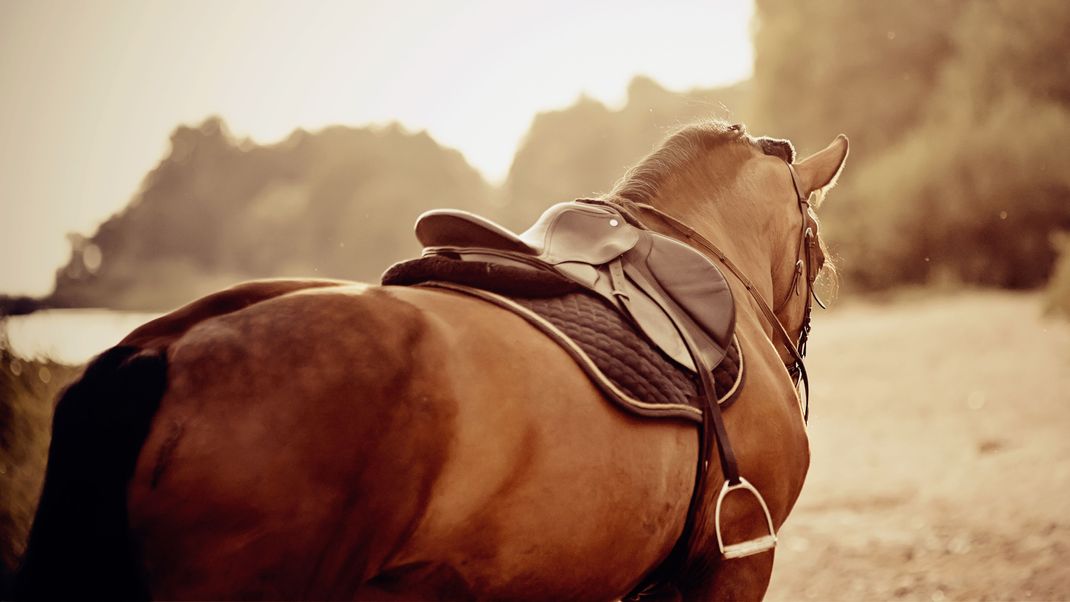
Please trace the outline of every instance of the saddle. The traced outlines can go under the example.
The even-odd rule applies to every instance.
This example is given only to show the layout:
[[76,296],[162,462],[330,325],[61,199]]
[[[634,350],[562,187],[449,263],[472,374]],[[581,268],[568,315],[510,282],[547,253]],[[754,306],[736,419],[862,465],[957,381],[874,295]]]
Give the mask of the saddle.
[[486,218],[465,211],[439,209],[422,214],[416,224],[416,237],[424,247],[424,255],[444,255],[456,259],[555,272],[604,298],[626,316],[669,358],[693,372],[711,371],[723,360],[731,345],[735,324],[734,301],[727,282],[717,266],[698,251],[682,243],[628,222],[620,213],[610,207],[584,200],[553,205],[528,229],[519,235]]

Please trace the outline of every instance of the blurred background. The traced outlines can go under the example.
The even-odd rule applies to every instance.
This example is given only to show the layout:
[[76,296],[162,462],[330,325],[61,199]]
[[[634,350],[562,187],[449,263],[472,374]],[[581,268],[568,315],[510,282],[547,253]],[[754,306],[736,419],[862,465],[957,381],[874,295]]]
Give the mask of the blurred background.
[[0,317],[0,379],[0,560],[9,567],[18,557],[39,486],[52,398],[85,361],[147,318],[244,279],[279,276],[317,276],[374,281],[389,264],[418,253],[411,224],[424,209],[449,206],[482,213],[519,230],[551,203],[601,193],[675,127],[707,117],[746,123],[752,133],[790,138],[804,156],[845,132],[853,145],[846,170],[821,212],[822,229],[843,274],[837,306],[817,319],[811,350],[814,387],[813,468],[800,503],[785,527],[770,596],[774,599],[1070,599],[1070,327],[1070,154],[1057,145],[1070,139],[1070,5],[1060,0],[748,1],[632,3],[551,0],[525,5],[478,0],[452,4],[413,1],[168,3],[113,0],[83,3],[0,0]]

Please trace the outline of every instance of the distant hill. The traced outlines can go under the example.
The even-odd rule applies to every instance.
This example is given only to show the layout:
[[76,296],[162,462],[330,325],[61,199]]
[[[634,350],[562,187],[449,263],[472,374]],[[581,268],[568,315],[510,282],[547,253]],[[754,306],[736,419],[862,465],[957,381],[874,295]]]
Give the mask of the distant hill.
[[170,152],[145,179],[141,190],[124,210],[110,218],[90,237],[71,236],[72,258],[57,274],[55,291],[45,303],[58,306],[102,306],[118,308],[165,309],[241,280],[258,277],[315,276],[376,280],[386,266],[419,251],[411,233],[415,216],[429,208],[446,205],[484,212],[492,211],[489,186],[458,152],[441,147],[425,133],[410,133],[398,126],[356,129],[335,126],[314,134],[298,130],[282,143],[266,146],[235,140],[216,117],[194,128],[180,126],[172,135]]
[[669,92],[648,78],[636,78],[629,87],[627,105],[616,111],[590,99],[580,99],[572,107],[538,115],[514,160],[506,186],[494,191],[457,151],[441,147],[425,133],[411,133],[396,125],[382,128],[332,127],[316,133],[297,131],[281,143],[263,146],[233,138],[220,118],[210,118],[198,127],[178,127],[171,137],[171,148],[126,208],[109,219],[91,236],[71,235],[72,257],[57,273],[55,291],[44,300],[0,299],[0,308],[18,314],[42,306],[95,306],[130,309],[168,309],[210,292],[250,278],[293,276],[329,277],[375,281],[389,264],[420,252],[411,232],[414,219],[421,212],[434,207],[456,207],[481,213],[522,229],[547,205],[605,190],[673,128],[696,119],[723,116],[746,104],[747,84],[720,90],[697,90],[681,94]]

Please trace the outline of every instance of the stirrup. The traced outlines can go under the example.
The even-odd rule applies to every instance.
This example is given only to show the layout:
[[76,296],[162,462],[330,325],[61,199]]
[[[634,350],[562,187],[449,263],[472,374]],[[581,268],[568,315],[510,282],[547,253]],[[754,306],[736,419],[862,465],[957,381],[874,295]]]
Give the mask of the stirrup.
[[[727,479],[718,496],[715,509],[715,527],[717,540],[720,551],[725,559],[741,558],[774,549],[777,543],[777,539],[770,512],[765,501],[757,489],[744,478],[740,477],[739,482],[733,485]],[[721,512],[722,504],[728,493],[738,490],[743,490],[751,493],[758,501],[767,521],[769,534],[741,542],[727,545],[724,543],[721,527]]]

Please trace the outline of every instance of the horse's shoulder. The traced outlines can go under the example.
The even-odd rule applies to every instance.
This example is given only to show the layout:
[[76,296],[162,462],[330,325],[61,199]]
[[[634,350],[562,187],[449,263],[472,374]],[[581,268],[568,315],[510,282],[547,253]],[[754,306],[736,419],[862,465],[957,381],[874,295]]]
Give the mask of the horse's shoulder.
[[351,282],[325,279],[270,279],[244,282],[200,298],[182,307],[144,324],[129,334],[120,344],[145,348],[163,348],[186,333],[192,327],[208,319],[242,310],[258,303],[301,290],[347,285]]

